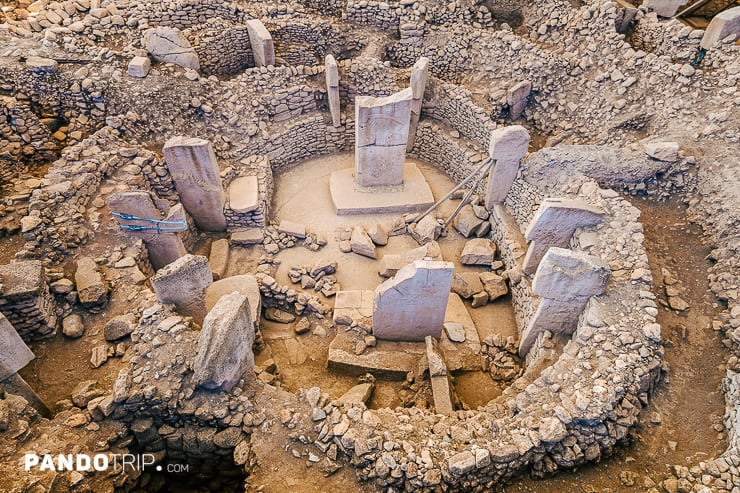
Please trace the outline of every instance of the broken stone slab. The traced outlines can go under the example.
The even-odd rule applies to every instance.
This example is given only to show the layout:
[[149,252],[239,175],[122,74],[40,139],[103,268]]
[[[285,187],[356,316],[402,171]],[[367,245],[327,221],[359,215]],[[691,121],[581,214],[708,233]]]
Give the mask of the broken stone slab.
[[520,162],[527,153],[530,141],[529,132],[522,126],[516,125],[496,129],[491,134],[489,146],[489,156],[496,161],[488,179],[485,201],[485,207],[490,211],[495,203],[503,203],[518,173]]
[[350,241],[351,252],[373,259],[377,259],[377,253],[374,245],[371,239],[361,226],[355,226],[353,229]]
[[205,314],[205,289],[213,283],[213,275],[206,257],[187,254],[159,270],[150,280],[152,286],[160,302],[174,304],[180,312],[193,317],[198,321],[202,320]]
[[425,57],[420,57],[412,67],[410,78],[410,87],[412,91],[411,117],[410,121],[407,145],[407,149],[412,149],[414,144],[422,107],[424,95],[428,77],[429,59]]
[[219,166],[213,148],[208,140],[197,138],[181,136],[176,136],[169,139],[164,146],[163,151],[168,168],[183,205],[199,228],[206,231],[217,232],[226,230],[226,219],[224,213],[224,208],[226,196],[222,186]]
[[106,323],[104,327],[104,337],[106,341],[115,341],[124,337],[132,333],[136,329],[137,323],[136,317],[132,314],[126,314],[124,315],[120,315],[113,318]]
[[374,383],[363,383],[353,387],[340,397],[337,401],[338,405],[348,408],[362,406],[364,406],[370,398],[374,389]]
[[407,341],[423,341],[427,335],[440,338],[454,269],[454,263],[425,260],[418,260],[399,270],[395,277],[384,281],[375,291],[373,317],[373,335],[380,339]]
[[55,73],[58,68],[58,62],[52,59],[35,56],[31,56],[26,59],[25,63],[27,70],[33,73],[40,74],[46,74]]
[[213,390],[231,390],[243,374],[252,370],[254,366],[254,355],[252,349],[255,335],[251,318],[248,297],[237,292],[222,296],[205,318],[198,343],[196,358],[194,363],[193,384],[197,387]]
[[336,293],[334,306],[333,323],[343,325],[350,325],[354,321],[359,322],[365,319],[371,319],[373,312],[374,292],[370,290],[344,290]]
[[469,204],[464,206],[454,220],[453,225],[456,230],[465,237],[467,238],[472,235],[474,235],[476,230],[483,222],[475,213],[472,206]]
[[341,113],[339,87],[339,76],[337,63],[334,57],[330,54],[325,56],[325,76],[327,89],[327,93],[330,112],[332,119],[332,123],[334,127],[339,127],[341,123],[340,117]]
[[460,260],[463,265],[479,265],[492,266],[496,252],[496,245],[491,240],[483,238],[476,238],[466,242],[461,255]]
[[532,82],[525,80],[516,84],[507,91],[506,99],[509,106],[509,111],[511,119],[516,119],[520,117],[527,104],[532,87]]
[[667,18],[672,17],[676,14],[680,6],[685,5],[688,0],[644,0],[641,6],[647,8],[656,13],[658,16]]
[[728,39],[733,42],[740,37],[740,5],[723,11],[713,17],[706,29],[700,43],[700,47],[709,50],[716,42]]
[[525,232],[525,237],[530,243],[524,261],[522,269],[526,274],[534,274],[540,261],[550,247],[567,248],[576,229],[596,225],[603,221],[604,211],[578,199],[545,198]]
[[[426,247],[424,246],[405,252],[402,254],[387,254],[382,257],[380,261],[379,275],[386,278],[394,276],[402,267],[411,263],[416,260],[421,260],[428,256]],[[441,259],[433,259],[437,261]]]
[[243,274],[241,275],[228,277],[214,282],[205,289],[205,300],[206,310],[210,311],[222,296],[236,291],[248,297],[250,308],[250,318],[254,322],[255,330],[259,329],[259,324],[261,316],[261,296],[258,283],[255,277],[250,274]]
[[297,238],[305,238],[307,233],[306,232],[306,227],[305,225],[286,220],[281,220],[281,221],[277,228],[278,231]]
[[534,293],[544,298],[564,301],[577,300],[604,293],[611,277],[611,270],[608,263],[598,257],[558,247],[551,247],[541,261],[532,283],[532,289]]
[[94,259],[87,257],[82,257],[77,262],[77,268],[75,274],[75,282],[77,289],[80,303],[88,307],[102,305],[106,303],[108,290],[102,275]]
[[427,215],[418,222],[410,224],[408,227],[409,232],[414,239],[422,246],[430,242],[437,240],[441,234],[442,226],[436,218],[432,215]]
[[257,176],[241,176],[233,180],[228,187],[229,208],[238,213],[245,214],[257,210],[259,206],[259,189]]
[[436,341],[430,336],[425,337],[426,347],[426,353],[432,387],[433,396],[436,414],[450,415],[454,414],[454,408],[449,380],[447,366],[445,362],[444,357]]
[[108,346],[104,344],[96,346],[92,349],[91,354],[90,362],[93,368],[98,368],[106,362],[108,358]]
[[250,19],[245,22],[248,32],[250,43],[252,50],[255,66],[260,67],[275,66],[275,56],[273,38],[262,22],[258,19]]
[[476,466],[476,457],[471,452],[466,450],[453,456],[448,459],[448,466],[451,473],[456,477],[462,476],[474,470]]
[[679,144],[676,142],[655,142],[651,143],[645,144],[644,149],[646,154],[651,157],[660,161],[669,162],[674,162],[678,160]]
[[278,323],[284,324],[288,324],[292,323],[295,319],[294,315],[284,311],[274,308],[267,308],[265,311],[265,319]]
[[467,308],[460,297],[454,293],[449,293],[445,317],[444,325],[454,324],[453,331],[459,326],[464,332],[464,341],[456,342],[445,332],[440,339],[440,346],[443,351],[448,370],[453,371],[476,371],[481,369],[481,346],[479,334]]
[[145,31],[142,43],[147,51],[155,60],[166,63],[172,63],[181,67],[196,70],[200,69],[199,59],[195,50],[187,39],[177,27],[159,26]]
[[33,353],[19,336],[16,330],[2,313],[0,313],[0,381],[12,376],[27,365],[35,357]]
[[213,274],[213,280],[216,281],[224,278],[228,267],[230,252],[229,240],[225,239],[219,239],[212,242],[209,258],[209,264]]
[[488,295],[489,301],[493,301],[509,293],[508,286],[505,279],[493,272],[480,272],[479,277],[485,291]]
[[264,243],[264,234],[262,229],[256,228],[251,229],[232,232],[229,240],[232,245],[237,246],[250,246]]
[[149,57],[141,56],[136,56],[129,62],[127,70],[127,74],[132,77],[143,78],[147,76],[151,68],[151,61]]
[[450,341],[457,343],[465,342],[466,339],[465,330],[461,323],[455,322],[445,322],[443,326],[445,333]]
[[355,183],[363,187],[388,186],[397,186],[403,183],[404,166],[409,130],[413,92],[410,87],[386,97],[356,96],[355,101]]
[[379,246],[383,246],[387,245],[389,237],[387,232],[384,226],[376,223],[369,228],[367,232],[368,235],[374,244]]
[[484,292],[484,287],[480,280],[479,274],[476,272],[466,272],[464,273],[455,273],[452,279],[451,288],[453,292],[466,299],[471,299],[476,293]]
[[339,330],[329,346],[328,357],[328,369],[352,376],[359,376],[370,373],[379,378],[397,381],[405,380],[409,372],[415,371],[425,351],[425,344],[421,342],[407,342],[385,341],[378,340],[376,347],[368,347],[362,354],[356,355],[355,350],[358,340],[349,332]]

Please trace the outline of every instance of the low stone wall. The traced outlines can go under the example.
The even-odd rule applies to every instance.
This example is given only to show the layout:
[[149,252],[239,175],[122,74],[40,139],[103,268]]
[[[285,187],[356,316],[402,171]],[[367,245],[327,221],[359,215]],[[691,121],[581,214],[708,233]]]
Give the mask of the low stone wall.
[[343,20],[348,22],[376,27],[380,29],[392,32],[397,32],[400,20],[403,10],[399,5],[399,1],[393,1],[355,0],[348,0],[346,4]]
[[233,231],[255,227],[262,227],[266,226],[269,208],[273,193],[274,185],[272,169],[267,156],[255,155],[240,160],[238,165],[231,165],[222,172],[224,189],[228,190],[229,185],[236,177],[251,176],[256,176],[258,181],[258,210],[246,213],[239,213],[230,208],[227,200],[224,212],[227,220],[227,231]]
[[17,262],[5,265],[0,265],[0,311],[14,327],[22,339],[27,342],[54,337],[56,333],[57,323],[56,305],[47,285],[44,267],[40,261],[29,261],[27,262]]
[[44,163],[52,160],[57,156],[58,144],[53,139],[50,131],[31,110],[28,102],[14,98],[0,96],[0,182],[10,181],[24,164],[33,164]]
[[197,29],[188,29],[183,33],[191,43],[197,53],[200,65],[200,72],[205,76],[211,75],[224,76],[234,74],[254,65],[254,60],[247,27],[220,20],[212,20],[203,25],[199,25]]
[[241,14],[235,6],[220,0],[188,0],[180,2],[167,1],[141,4],[139,12],[134,11],[133,17],[140,18],[139,27],[143,28],[142,24],[150,26],[171,26],[182,30],[203,23],[207,20],[215,18],[227,19],[236,22],[241,20]]
[[265,102],[268,109],[268,116],[273,120],[277,122],[288,120],[311,112],[317,108],[315,89],[305,85],[299,86],[298,85],[283,88],[268,95],[264,96]]

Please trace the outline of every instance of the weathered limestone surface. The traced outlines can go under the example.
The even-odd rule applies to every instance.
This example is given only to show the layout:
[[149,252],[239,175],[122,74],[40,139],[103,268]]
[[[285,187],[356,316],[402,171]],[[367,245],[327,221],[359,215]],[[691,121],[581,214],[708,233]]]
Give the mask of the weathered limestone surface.
[[200,65],[197,53],[188,40],[177,27],[159,26],[148,30],[144,34],[144,40],[143,44],[148,52],[155,60],[167,63],[172,63],[189,69],[200,70]]
[[529,132],[522,126],[516,125],[496,129],[491,134],[489,146],[489,156],[497,161],[489,176],[485,201],[485,207],[490,211],[495,203],[504,202],[509,191],[517,175],[520,162],[527,152],[530,141]]
[[729,37],[735,41],[740,36],[740,6],[721,12],[714,17],[706,29],[699,46],[705,49],[709,49],[717,42]]
[[153,288],[160,302],[174,304],[180,311],[197,319],[202,319],[205,314],[205,307],[204,294],[205,290],[213,281],[213,275],[206,257],[187,254],[159,270],[150,280]]
[[259,193],[258,180],[257,176],[252,175],[235,178],[230,184],[228,188],[228,195],[229,205],[231,209],[239,213],[247,213],[256,210],[259,206]]
[[553,333],[572,333],[590,297],[603,294],[610,280],[611,270],[607,262],[597,257],[563,248],[551,247],[541,261],[532,283],[533,292],[542,298],[535,314],[521,333],[519,353],[523,358],[541,333],[547,330]]
[[143,78],[147,76],[150,70],[151,66],[151,62],[149,58],[145,56],[136,56],[129,62],[127,70],[127,74],[132,77]]
[[401,254],[384,254],[380,261],[379,274],[383,277],[390,277],[396,274],[402,267],[411,263],[417,260],[421,260],[428,257],[432,260],[443,260],[441,254],[437,241],[431,241],[423,246],[407,251]]
[[522,81],[510,88],[507,92],[507,103],[510,109],[510,117],[514,119],[518,118],[522,113],[527,104],[528,98],[532,88],[532,83],[529,81]]
[[662,17],[673,17],[678,11],[679,7],[686,4],[688,0],[643,0],[642,6],[648,8],[653,11],[658,15]]
[[428,77],[429,59],[425,57],[421,57],[416,62],[411,69],[410,84],[413,95],[411,110],[411,118],[409,128],[407,147],[409,150],[413,147],[419,122],[426,85]]
[[217,281],[224,278],[228,265],[230,253],[229,239],[219,239],[212,242],[209,258],[209,262],[213,275],[213,279]]
[[163,150],[167,165],[178,192],[183,205],[201,230],[217,232],[226,230],[226,219],[224,213],[224,207],[226,196],[222,186],[219,167],[212,146],[208,140],[181,136],[177,136],[168,140],[165,144]]
[[[132,216],[156,220],[166,220],[170,222],[186,222],[183,207],[179,204],[171,208],[167,217],[163,219],[162,212],[155,205],[149,192],[138,190],[125,192],[120,192],[109,195],[107,201],[110,211]],[[146,245],[152,267],[156,270],[172,262],[187,253],[179,231],[159,231],[150,229],[139,231],[124,230],[125,234],[142,239]],[[121,226],[138,226],[151,228],[157,225],[147,221],[131,220],[115,216],[114,217]],[[173,228],[177,226],[169,224],[162,227]]]
[[325,57],[325,74],[327,90],[327,94],[330,112],[332,119],[332,123],[334,127],[339,127],[341,123],[341,113],[339,87],[339,76],[337,63],[334,57],[330,54]]
[[250,308],[250,316],[256,330],[259,326],[261,310],[261,299],[259,286],[255,277],[249,273],[241,275],[228,277],[214,282],[205,289],[205,300],[206,310],[211,311],[221,297],[236,291],[248,297]]
[[436,414],[452,415],[454,411],[447,368],[444,357],[436,341],[430,336],[425,337],[426,347],[426,352],[432,388]]
[[678,160],[679,146],[678,142],[655,142],[646,144],[644,147],[646,154],[651,157],[660,161],[670,162],[674,162]]
[[94,259],[87,257],[82,257],[77,262],[77,268],[75,274],[75,281],[78,293],[79,302],[87,306],[103,305],[107,300],[107,287],[102,275]]
[[272,36],[259,19],[251,19],[245,22],[247,27],[255,63],[258,67],[274,65],[275,59],[274,46]]
[[386,97],[357,96],[355,100],[355,180],[358,185],[365,187],[402,185],[404,166],[410,121],[413,92],[410,87],[399,92]]
[[396,276],[382,283],[375,291],[373,318],[373,334],[380,339],[407,341],[423,341],[426,336],[441,337],[447,303],[454,270],[454,264],[447,262],[419,260],[400,269]]
[[252,349],[254,341],[254,326],[251,318],[248,297],[237,292],[226,295],[222,296],[205,318],[200,335],[194,367],[193,382],[195,386],[213,390],[219,389],[228,391],[237,383],[242,375],[254,367],[254,355]]
[[465,265],[485,265],[490,266],[493,262],[496,251],[496,245],[490,240],[486,238],[478,238],[467,241],[463,249],[460,259],[461,263]]
[[34,73],[42,74],[49,73],[53,73],[57,71],[58,67],[58,62],[52,59],[35,56],[31,56],[26,59],[26,68],[30,71]]
[[27,346],[18,334],[16,330],[2,313],[0,313],[0,381],[10,377],[28,364],[35,357],[33,353]]
[[540,261],[550,247],[567,247],[574,233],[578,228],[597,225],[602,221],[604,211],[581,200],[573,199],[566,199],[548,198],[543,201],[525,233],[526,240],[530,242],[523,266],[524,273],[531,274],[535,272]]

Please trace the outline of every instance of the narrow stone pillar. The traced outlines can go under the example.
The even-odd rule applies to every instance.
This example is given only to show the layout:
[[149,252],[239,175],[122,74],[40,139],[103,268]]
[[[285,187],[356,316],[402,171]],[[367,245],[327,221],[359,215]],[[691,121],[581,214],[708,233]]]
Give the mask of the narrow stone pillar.
[[724,39],[730,36],[736,41],[740,35],[740,6],[738,6],[718,13],[711,21],[705,31],[700,44],[701,48],[710,49],[716,42]]
[[334,127],[340,127],[340,122],[341,109],[340,106],[339,81],[338,65],[333,55],[327,55],[325,58],[325,75],[326,81],[328,102],[332,119],[332,123]]
[[425,339],[426,345],[426,352],[436,414],[451,415],[455,413],[449,378],[449,374],[446,362],[437,342],[434,338],[428,335]]
[[150,280],[152,286],[160,302],[174,304],[180,312],[193,317],[197,322],[201,322],[206,313],[205,302],[205,289],[213,283],[213,276],[207,258],[203,256],[195,256],[187,254],[159,270]]
[[517,175],[521,160],[526,155],[530,141],[529,132],[522,126],[516,125],[497,129],[492,132],[489,145],[489,154],[491,158],[497,160],[488,180],[485,202],[486,209],[490,211],[495,203],[503,203]]
[[532,85],[530,81],[526,80],[518,83],[511,87],[507,92],[507,103],[509,106],[510,112],[510,116],[512,120],[519,118],[527,104]]
[[39,397],[17,372],[27,365],[35,356],[20,337],[15,329],[4,315],[0,312],[0,382],[7,391],[25,398],[33,408],[37,410],[43,417],[49,418],[51,414],[48,408]]
[[525,239],[530,242],[523,264],[523,273],[530,274],[535,272],[541,260],[550,247],[556,247],[567,248],[572,237],[577,229],[583,227],[594,226],[602,222],[604,211],[581,200],[575,199],[566,199],[548,198],[543,201],[525,233]]
[[250,19],[245,22],[247,28],[254,59],[256,67],[275,65],[275,57],[273,39],[271,35],[262,22],[258,19]]
[[183,205],[199,228],[206,231],[218,232],[226,230],[226,219],[224,213],[226,195],[221,182],[219,167],[212,147],[209,141],[203,139],[177,136],[166,141],[163,150],[167,165]]
[[[128,219],[114,214],[114,217],[127,235],[142,239],[147,248],[150,262],[156,271],[187,253],[181,237],[181,232],[175,231],[159,231],[155,229],[137,230],[125,229],[129,226],[151,228],[158,225],[162,228],[177,228],[179,225],[155,223],[145,221]],[[155,220],[163,220],[169,222],[186,222],[184,208],[179,204],[171,208],[167,216],[163,217],[162,212],[155,205],[149,192],[138,190],[111,194],[107,200],[110,211],[131,216]]]
[[396,186],[402,184],[411,113],[413,90],[408,88],[386,97],[357,96],[355,100],[355,183],[362,187],[385,186]]
[[553,333],[571,334],[577,326],[578,321],[590,298],[604,293],[610,280],[611,270],[607,262],[597,257],[563,248],[551,247],[540,263],[532,283],[533,292],[542,298],[536,311],[523,331],[520,338],[519,355],[524,357],[542,332],[548,330]]
[[401,268],[394,278],[388,279],[375,289],[373,315],[373,334],[381,339],[404,341],[424,341],[426,336],[439,338],[442,332],[454,269],[454,265],[450,262],[423,260],[418,260]]
[[429,60],[425,57],[420,57],[411,69],[410,85],[413,95],[411,110],[411,116],[407,146],[407,150],[412,149],[415,141],[416,132],[420,118],[425,89],[428,77],[428,72]]

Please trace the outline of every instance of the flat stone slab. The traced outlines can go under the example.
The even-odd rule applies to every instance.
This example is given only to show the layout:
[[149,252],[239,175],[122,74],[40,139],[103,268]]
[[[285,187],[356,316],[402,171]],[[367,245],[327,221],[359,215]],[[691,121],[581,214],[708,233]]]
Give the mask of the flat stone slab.
[[261,297],[258,284],[254,276],[250,274],[244,274],[242,275],[227,277],[212,283],[205,290],[205,300],[206,310],[209,311],[213,308],[221,297],[235,291],[247,296],[249,302],[251,319],[254,323],[256,329],[259,327],[261,308]]
[[4,265],[0,265],[0,293],[2,297],[14,301],[21,300],[30,297],[35,297],[42,294],[46,280],[44,268],[42,262],[38,260],[15,262]]
[[257,209],[259,204],[258,199],[258,180],[256,176],[245,176],[234,179],[228,187],[228,193],[229,207],[236,212],[241,213],[246,213],[251,212]]
[[328,366],[331,370],[338,371],[351,376],[357,376],[370,373],[377,377],[390,380],[404,380],[409,372],[416,369],[420,359],[426,353],[426,344],[422,342],[377,341],[376,347],[367,348],[361,355],[356,355],[354,350],[358,340],[356,335],[340,330],[334,340],[330,343],[328,355]]
[[473,371],[482,369],[480,359],[481,345],[479,335],[474,323],[466,307],[460,297],[454,293],[450,293],[445,314],[445,323],[453,322],[461,325],[465,332],[465,342],[458,343],[451,341],[445,331],[441,334],[439,345],[444,354],[448,369],[452,371],[462,370]]
[[262,244],[264,240],[264,235],[262,229],[256,228],[232,232],[229,240],[232,245],[239,246],[247,246],[251,245]]
[[381,214],[416,212],[422,212],[434,203],[434,198],[430,187],[423,175],[416,165],[412,163],[405,163],[404,168],[402,185],[391,187],[362,187],[355,184],[353,168],[336,171],[330,176],[330,192],[338,215]]
[[342,318],[347,317],[352,320],[359,320],[364,318],[371,319],[373,313],[374,291],[370,290],[346,290],[337,292],[335,299],[333,318],[334,324]]

